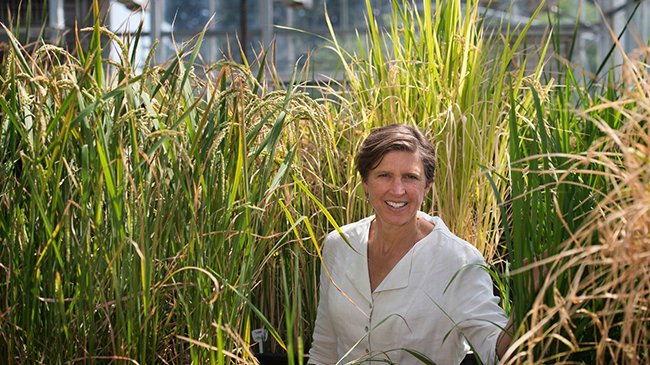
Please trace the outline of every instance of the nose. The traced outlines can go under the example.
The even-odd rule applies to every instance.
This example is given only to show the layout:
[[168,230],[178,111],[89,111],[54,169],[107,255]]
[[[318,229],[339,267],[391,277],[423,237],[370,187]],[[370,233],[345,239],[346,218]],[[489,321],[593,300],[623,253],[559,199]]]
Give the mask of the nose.
[[397,195],[401,195],[405,193],[404,185],[401,179],[397,178],[399,179],[393,179],[390,190],[392,194]]

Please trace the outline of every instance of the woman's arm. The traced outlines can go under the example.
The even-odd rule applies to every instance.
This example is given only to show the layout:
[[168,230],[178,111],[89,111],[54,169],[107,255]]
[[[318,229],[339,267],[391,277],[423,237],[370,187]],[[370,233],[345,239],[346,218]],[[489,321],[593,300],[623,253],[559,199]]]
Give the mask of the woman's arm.
[[512,342],[513,324],[512,318],[514,317],[514,312],[504,329],[499,335],[497,341],[497,345],[496,352],[499,359],[503,358],[511,343]]
[[[506,353],[512,341],[512,335],[515,328],[513,327],[514,310],[511,315],[507,324],[504,329],[499,335],[497,342],[496,352],[499,359],[502,359]],[[548,271],[545,265],[541,265],[533,268],[533,278],[534,290],[536,294],[538,292],[541,284],[540,277],[545,277],[547,275]],[[542,256],[544,259],[547,255],[546,250]],[[527,264],[528,260],[524,258],[524,266]],[[540,276],[540,268],[541,266],[542,275]],[[537,261],[536,259],[533,261]]]

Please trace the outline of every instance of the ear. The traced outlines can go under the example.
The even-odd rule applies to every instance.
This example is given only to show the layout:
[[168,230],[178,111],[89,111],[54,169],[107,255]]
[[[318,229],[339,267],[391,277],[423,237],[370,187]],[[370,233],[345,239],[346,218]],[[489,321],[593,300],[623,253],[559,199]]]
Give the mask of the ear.
[[424,195],[427,195],[433,183],[431,182],[432,183],[427,183],[424,189]]

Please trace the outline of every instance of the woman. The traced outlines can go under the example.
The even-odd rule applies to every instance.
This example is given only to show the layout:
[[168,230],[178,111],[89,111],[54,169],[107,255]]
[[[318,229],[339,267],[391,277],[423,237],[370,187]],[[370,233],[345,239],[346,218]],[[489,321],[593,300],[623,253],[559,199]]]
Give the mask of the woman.
[[400,365],[421,363],[411,352],[421,353],[438,365],[458,365],[469,350],[468,341],[484,364],[495,364],[498,355],[503,355],[511,338],[501,330],[507,327],[508,319],[493,292],[491,278],[484,268],[485,262],[481,254],[470,244],[452,234],[440,218],[430,216],[418,210],[433,182],[436,165],[433,146],[418,129],[402,124],[394,124],[374,130],[363,143],[355,161],[366,195],[366,200],[374,209],[375,215],[342,227],[342,235],[334,231],[326,238],[323,250],[323,268],[320,279],[320,298],[309,363],[320,365],[330,365],[358,360],[389,360]]

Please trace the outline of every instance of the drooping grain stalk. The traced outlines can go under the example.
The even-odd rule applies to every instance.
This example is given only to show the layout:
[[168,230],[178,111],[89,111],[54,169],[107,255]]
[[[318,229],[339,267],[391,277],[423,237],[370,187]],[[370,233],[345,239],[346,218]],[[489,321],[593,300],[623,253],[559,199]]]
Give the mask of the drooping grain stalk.
[[[648,146],[650,142],[646,120],[648,112],[645,93],[634,93],[622,99],[602,103],[581,113],[581,117],[591,121],[603,132],[602,137],[581,156],[574,156],[575,163],[574,170],[583,169],[586,174],[597,173],[607,181],[612,190],[598,189],[598,204],[585,218],[585,224],[572,234],[561,252],[546,262],[554,268],[544,285],[552,288],[553,306],[542,296],[537,297],[532,309],[528,314],[532,327],[519,339],[520,351],[509,363],[574,363],[578,361],[596,364],[642,364],[647,362],[650,346],[648,309],[650,304],[650,263],[648,233],[650,219],[648,205],[650,193]],[[621,128],[617,130],[610,127],[599,111],[605,108],[612,108],[621,112]],[[585,169],[590,163],[602,166],[601,172]],[[642,78],[637,80],[647,84],[647,75]]]
[[[373,9],[368,1],[368,39],[359,39],[359,51],[353,53],[340,45],[333,31],[331,49],[339,55],[346,80],[342,94],[346,100],[340,104],[351,114],[345,118],[355,121],[342,125],[341,135],[346,139],[344,157],[354,156],[361,140],[374,127],[397,122],[419,125],[436,144],[439,166],[431,198],[426,209],[442,217],[452,230],[478,247],[489,260],[493,257],[500,239],[498,224],[500,217],[496,201],[480,168],[505,166],[506,128],[504,116],[509,107],[507,77],[514,77],[513,86],[516,94],[523,83],[525,62],[521,69],[510,70],[510,62],[525,34],[526,24],[518,39],[510,35],[503,41],[484,36],[476,4],[468,4],[463,10],[459,2],[424,2],[418,12],[415,2],[393,1],[389,30],[383,30],[378,20],[373,18]],[[348,212],[369,213],[358,191],[359,184],[350,165],[345,172],[351,177],[345,186],[350,203],[346,204]],[[499,183],[498,187],[503,194],[504,185]],[[529,94],[523,98],[529,102],[531,98]],[[347,219],[358,220],[356,215]]]
[[[197,35],[193,48],[182,46],[166,68],[148,65],[138,74],[130,62],[129,47],[97,23],[90,31],[91,47],[78,49],[76,57],[54,46],[43,46],[32,53],[26,52],[14,37],[2,70],[3,88],[0,93],[1,122],[2,182],[2,246],[0,250],[4,285],[0,293],[3,317],[0,356],[7,362],[28,363],[124,361],[142,363],[221,362],[238,357],[250,362],[251,354],[240,345],[250,343],[251,322],[257,317],[251,298],[270,262],[289,248],[276,232],[289,231],[279,201],[291,199],[292,192],[284,187],[298,171],[293,167],[303,135],[310,132],[303,124],[317,125],[322,118],[311,100],[293,86],[286,91],[267,92],[246,67],[223,61],[204,69],[205,79],[196,78],[194,61],[204,35]],[[104,39],[103,34],[123,51],[118,61],[103,59]],[[274,332],[283,345],[294,343]]]
[[[507,363],[517,364],[578,363],[603,364],[640,364],[648,361],[648,275],[647,238],[648,166],[647,91],[648,71],[625,57],[629,79],[618,81],[612,74],[595,96],[574,80],[562,89],[551,89],[547,103],[537,97],[534,106],[536,113],[535,123],[517,123],[518,117],[511,115],[511,142],[519,140],[510,150],[513,160],[512,197],[512,222],[507,233],[511,255],[515,312],[521,326],[518,340],[511,349]],[[550,271],[538,296],[529,289],[531,269],[545,264]],[[550,256],[522,269],[523,258],[537,256],[547,248]],[[566,68],[567,80],[571,80],[573,71]],[[621,81],[632,86],[620,85]]]

